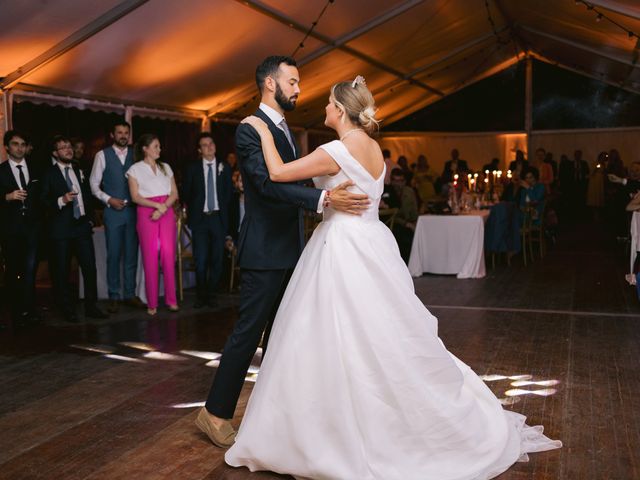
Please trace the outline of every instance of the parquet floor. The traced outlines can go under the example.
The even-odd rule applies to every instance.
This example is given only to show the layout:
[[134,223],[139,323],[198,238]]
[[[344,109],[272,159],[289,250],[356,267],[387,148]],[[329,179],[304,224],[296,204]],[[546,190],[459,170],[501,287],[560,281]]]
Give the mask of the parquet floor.
[[[596,480],[627,480],[640,478],[640,303],[623,277],[629,263],[625,252],[591,226],[564,233],[557,247],[543,260],[524,268],[516,258],[511,267],[499,265],[482,280],[458,280],[454,277],[426,276],[415,280],[417,294],[439,318],[440,336],[451,351],[481,375],[508,376],[527,375],[530,381],[558,380],[559,384],[513,386],[514,379],[486,381],[495,394],[511,403],[504,407],[528,415],[530,424],[543,424],[549,436],[563,440],[564,449],[532,455],[529,463],[517,464],[499,480],[545,479]],[[237,314],[237,296],[227,296],[217,310],[206,312],[185,308],[177,315],[163,313],[151,320],[142,312],[126,311],[105,321],[71,325],[48,314],[42,326],[0,333],[0,479],[211,479],[242,480],[288,478],[269,473],[254,474],[225,466],[222,451],[212,446],[192,424],[198,408],[192,405],[204,400],[215,370],[201,352],[219,352]],[[239,423],[253,384],[246,382],[234,422]],[[521,389],[520,395],[505,396],[506,390]]]

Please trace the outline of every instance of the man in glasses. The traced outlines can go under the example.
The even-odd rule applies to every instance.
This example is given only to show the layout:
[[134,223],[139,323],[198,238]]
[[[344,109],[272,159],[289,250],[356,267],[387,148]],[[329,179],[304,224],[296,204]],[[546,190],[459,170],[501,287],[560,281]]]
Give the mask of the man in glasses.
[[74,302],[70,292],[68,279],[72,254],[75,255],[82,271],[84,284],[85,316],[93,318],[104,318],[108,316],[97,307],[97,292],[95,254],[92,237],[93,211],[91,204],[91,192],[88,180],[84,176],[79,168],[72,166],[74,154],[71,142],[65,136],[55,136],[52,143],[52,155],[56,160],[56,164],[50,167],[43,179],[42,198],[45,205],[49,210],[49,236],[55,298],[67,321],[78,322]]

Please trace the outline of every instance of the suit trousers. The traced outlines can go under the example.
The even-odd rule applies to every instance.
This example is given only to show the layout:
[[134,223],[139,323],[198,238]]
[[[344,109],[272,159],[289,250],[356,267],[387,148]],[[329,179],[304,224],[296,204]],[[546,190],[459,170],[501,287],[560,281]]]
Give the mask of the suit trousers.
[[277,270],[250,270],[246,269],[241,271],[239,317],[225,345],[215,377],[205,406],[208,411],[219,418],[231,419],[233,416],[247,372],[264,332],[263,345],[263,358],[266,353],[269,334],[277,311],[293,271],[289,269]]
[[113,211],[107,207],[104,213],[104,220],[107,256],[107,274],[108,294],[110,299],[119,300],[121,295],[121,280],[120,267],[122,259],[124,287],[122,297],[128,299],[135,297],[137,263],[138,259],[138,238],[136,230],[136,216],[134,207],[126,207],[120,211]]
[[[165,303],[169,306],[177,305],[175,275],[176,239],[176,223],[174,211],[171,207],[157,220],[152,220],[153,208],[137,206],[137,230],[139,238],[145,276],[145,285],[148,308],[153,309],[158,307],[159,283],[159,256],[161,262],[164,279]],[[165,201],[167,196],[151,197],[149,200],[161,203]]]
[[71,256],[75,255],[82,272],[84,284],[85,306],[94,306],[97,300],[97,281],[95,253],[91,231],[87,225],[87,232],[71,238],[59,239],[51,239],[51,259],[55,297],[62,310],[67,314],[72,313],[74,309],[69,283],[69,276],[71,260]]
[[6,266],[5,281],[7,296],[11,309],[12,315],[16,316],[25,313],[32,312],[35,307],[35,288],[36,274],[38,262],[37,258],[38,244],[38,229],[31,225],[21,225],[16,233],[6,236],[2,241],[2,250]]
[[203,217],[202,221],[192,228],[193,253],[195,262],[196,274],[197,295],[199,300],[204,301],[214,296],[222,273],[222,266],[224,254],[224,234],[219,214],[217,212]]

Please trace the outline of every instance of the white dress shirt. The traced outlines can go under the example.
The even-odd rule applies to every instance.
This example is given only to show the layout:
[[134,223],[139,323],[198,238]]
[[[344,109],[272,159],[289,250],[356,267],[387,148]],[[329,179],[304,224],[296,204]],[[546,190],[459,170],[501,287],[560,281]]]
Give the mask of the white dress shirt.
[[138,182],[138,192],[141,197],[145,198],[149,198],[161,196],[170,195],[171,191],[173,174],[171,167],[166,163],[162,162],[165,172],[164,174],[158,165],[154,174],[152,167],[143,161],[139,161],[129,168],[125,175],[127,178],[132,177]]
[[[219,210],[219,206],[217,190],[217,165],[218,163],[215,157],[210,161],[203,158],[202,162],[203,166],[204,175],[205,193],[205,197],[204,212],[207,213],[209,212],[208,203],[209,195],[212,194],[214,195],[213,202],[214,206],[213,211]],[[213,175],[214,188],[215,192],[209,192],[208,190],[207,183],[209,167],[210,163]]]
[[[27,165],[24,159],[20,162],[16,162],[14,159],[10,158],[9,163],[13,174],[17,184],[21,189],[26,189],[27,186],[29,182],[29,174]],[[16,167],[21,164],[23,174],[27,183],[27,185],[21,185],[19,174],[20,170]]]
[[[73,190],[77,193],[77,197],[76,195],[81,216],[85,216],[85,211],[83,198],[80,183],[71,164],[66,164],[62,162],[57,161],[56,164],[60,169],[63,177],[66,182],[66,176],[65,169],[69,166],[69,175],[73,186]],[[65,204],[63,200],[64,196],[60,196],[58,199],[58,205],[60,209],[64,208],[68,204]]]
[[[284,133],[284,128],[280,125],[283,119],[284,121],[284,116],[271,107],[261,102],[258,108],[263,111],[276,126]],[[327,191],[323,190],[320,196],[317,208],[317,213],[323,213],[324,207],[323,203],[325,198],[326,192]]]
[[[106,161],[104,151],[102,149],[96,153],[90,177],[90,185],[93,195],[110,207],[108,201],[111,197],[101,189],[102,178],[106,167]],[[123,165],[125,164],[128,151],[128,147],[121,149],[114,145],[109,148],[113,148],[118,158]]]

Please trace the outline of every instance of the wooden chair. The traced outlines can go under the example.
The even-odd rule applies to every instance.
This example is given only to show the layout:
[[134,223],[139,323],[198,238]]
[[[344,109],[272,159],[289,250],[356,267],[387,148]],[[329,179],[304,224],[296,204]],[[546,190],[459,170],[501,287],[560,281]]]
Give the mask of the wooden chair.
[[531,240],[532,230],[531,231],[532,223],[532,207],[521,207],[522,217],[522,222],[520,228],[521,243],[523,260],[524,265],[527,266],[527,257],[531,254],[531,259],[533,262],[533,257],[531,253]]
[[396,217],[398,213],[399,209],[395,208],[388,208],[379,210],[379,217],[382,222],[386,225],[392,231],[394,226]]
[[[543,212],[540,216],[538,224],[532,220],[530,227],[530,243],[529,248],[531,256],[533,262],[533,245],[537,244],[540,259],[544,258],[546,251],[545,227],[546,209],[546,204]],[[536,212],[537,215],[537,209]]]
[[176,213],[177,233],[177,278],[179,298],[181,302],[184,300],[183,289],[183,271],[195,271],[195,260],[192,251],[192,236],[190,230],[186,228],[186,213],[183,209],[179,209]]

